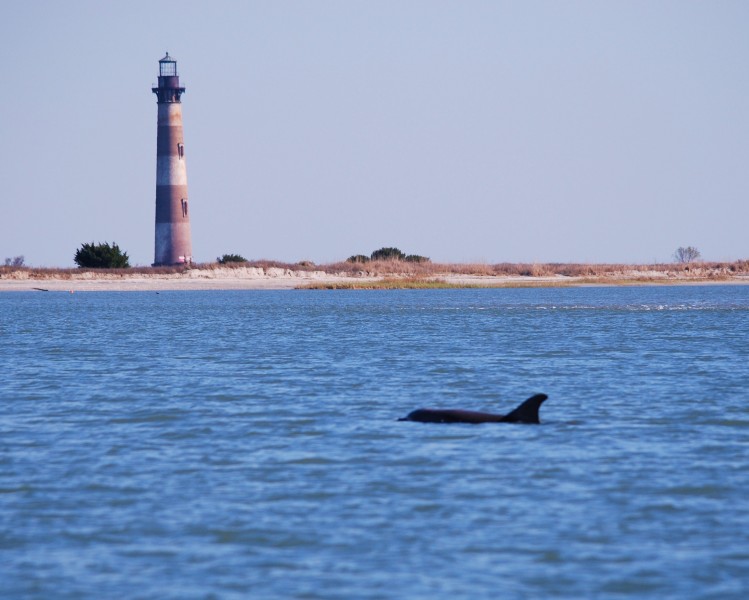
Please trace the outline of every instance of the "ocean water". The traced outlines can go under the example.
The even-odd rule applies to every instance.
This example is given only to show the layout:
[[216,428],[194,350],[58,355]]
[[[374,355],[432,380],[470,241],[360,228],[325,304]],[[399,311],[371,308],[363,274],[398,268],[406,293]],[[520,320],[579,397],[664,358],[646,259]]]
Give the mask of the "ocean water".
[[[660,287],[492,290],[95,293],[0,293],[0,595],[4,598],[269,598],[287,599],[464,598],[747,598],[749,587],[749,286]],[[537,391],[548,394],[539,425],[442,425],[396,421],[417,407],[456,407],[505,413]]]

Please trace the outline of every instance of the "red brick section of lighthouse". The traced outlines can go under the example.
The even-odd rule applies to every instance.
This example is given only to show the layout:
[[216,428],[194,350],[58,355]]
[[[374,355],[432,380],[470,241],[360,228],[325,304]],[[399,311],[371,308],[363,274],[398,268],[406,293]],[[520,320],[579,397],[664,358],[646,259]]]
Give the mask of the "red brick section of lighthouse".
[[186,166],[183,133],[181,96],[186,88],[180,86],[175,59],[167,55],[159,61],[158,87],[151,88],[157,96],[158,114],[155,236],[155,251],[154,266],[192,263],[192,253]]

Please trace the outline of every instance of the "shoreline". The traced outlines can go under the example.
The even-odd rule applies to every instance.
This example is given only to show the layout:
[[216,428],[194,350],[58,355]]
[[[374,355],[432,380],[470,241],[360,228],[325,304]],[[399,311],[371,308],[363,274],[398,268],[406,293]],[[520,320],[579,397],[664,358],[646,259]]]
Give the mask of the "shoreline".
[[302,289],[396,289],[564,287],[673,285],[749,285],[749,275],[706,272],[702,274],[686,274],[677,270],[656,273],[638,269],[627,272],[618,271],[606,274],[573,276],[559,275],[502,275],[449,272],[433,272],[425,274],[399,272],[394,269],[387,273],[347,272],[330,273],[320,270],[296,270],[285,268],[236,267],[232,268],[195,268],[174,272],[122,272],[64,270],[56,271],[15,270],[0,273],[0,292],[56,291],[60,292],[125,291],[279,290]]

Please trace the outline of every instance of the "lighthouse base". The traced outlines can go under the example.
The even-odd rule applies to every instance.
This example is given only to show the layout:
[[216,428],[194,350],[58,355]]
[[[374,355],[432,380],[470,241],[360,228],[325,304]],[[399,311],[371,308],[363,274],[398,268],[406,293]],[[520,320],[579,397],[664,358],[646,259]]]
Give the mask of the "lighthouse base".
[[169,266],[191,264],[193,261],[191,245],[190,226],[188,221],[184,223],[156,223],[155,240],[155,259],[152,266]]

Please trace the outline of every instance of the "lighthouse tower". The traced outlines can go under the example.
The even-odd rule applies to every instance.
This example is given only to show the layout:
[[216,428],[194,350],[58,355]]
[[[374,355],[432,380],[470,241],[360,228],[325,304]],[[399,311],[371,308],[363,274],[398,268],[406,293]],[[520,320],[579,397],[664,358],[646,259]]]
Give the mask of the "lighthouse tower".
[[154,266],[192,263],[192,254],[186,166],[183,135],[181,97],[186,88],[180,86],[175,59],[167,55],[159,61],[158,86],[151,89],[157,96],[158,113],[156,190],[155,239],[155,253]]

